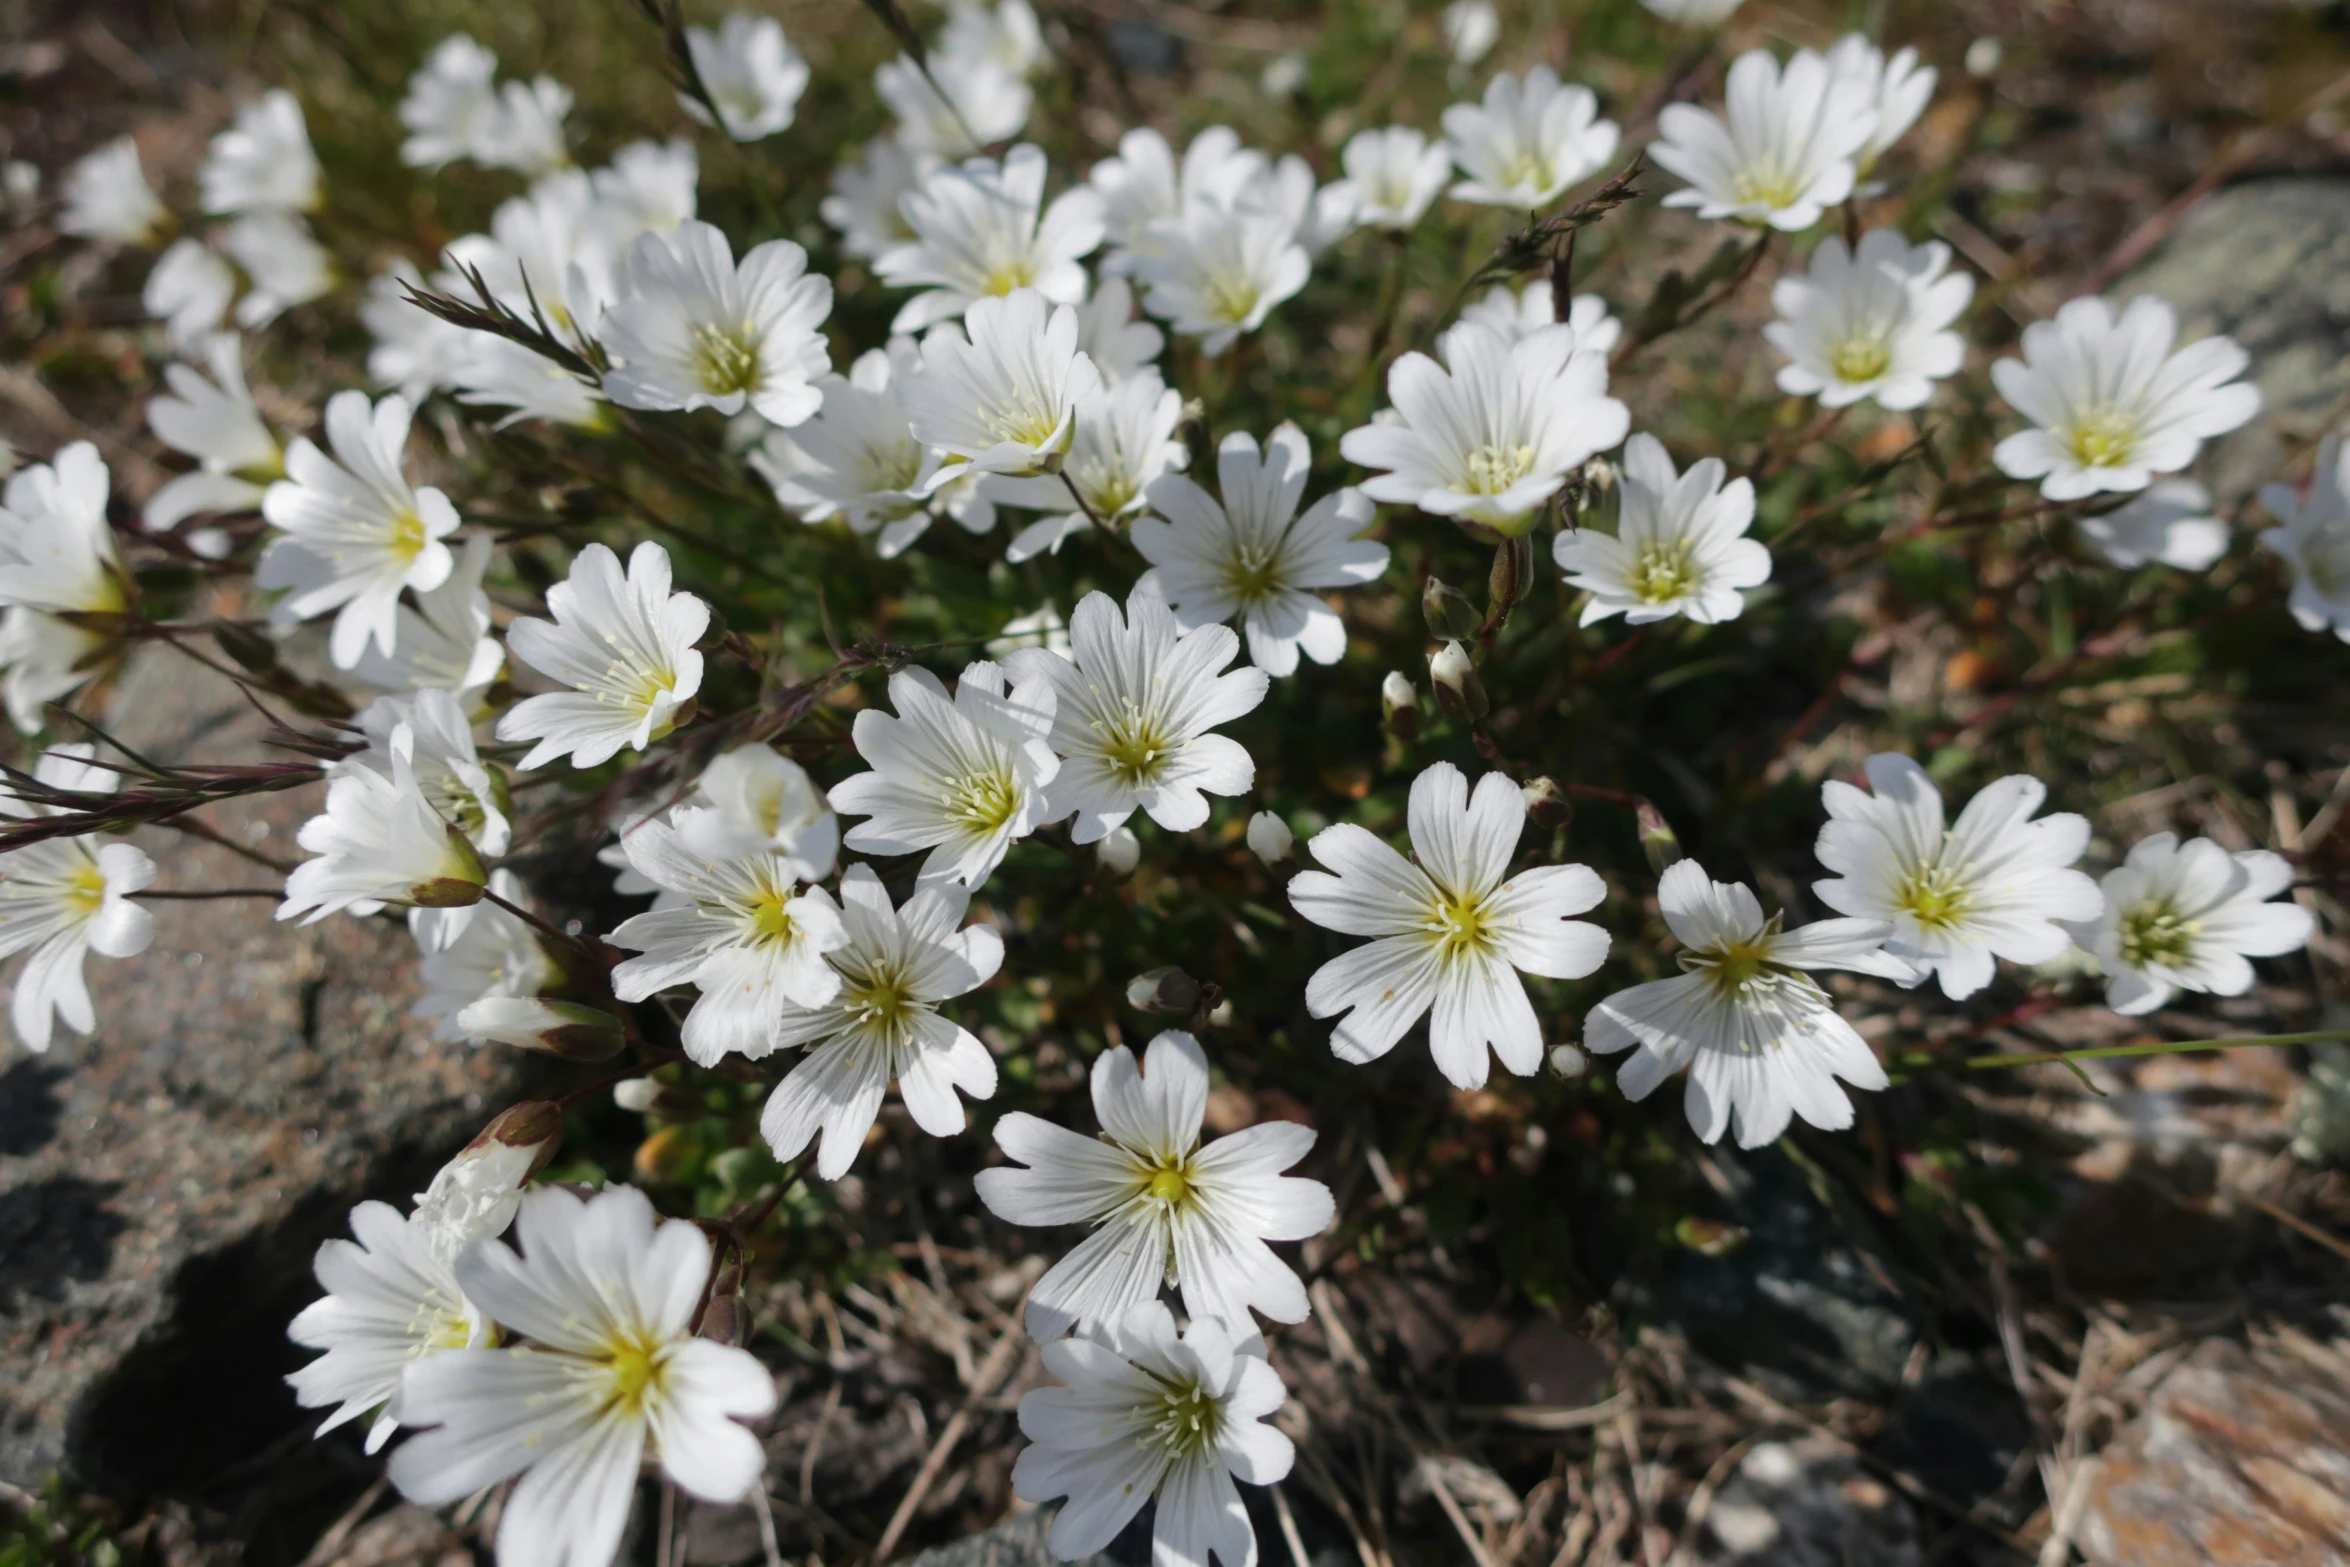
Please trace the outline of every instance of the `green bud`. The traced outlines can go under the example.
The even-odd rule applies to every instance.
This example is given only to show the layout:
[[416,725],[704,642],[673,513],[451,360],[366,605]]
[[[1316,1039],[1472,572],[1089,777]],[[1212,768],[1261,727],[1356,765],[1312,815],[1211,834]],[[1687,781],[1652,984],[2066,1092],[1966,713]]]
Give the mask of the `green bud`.
[[1431,576],[1423,589],[1422,609],[1430,634],[1439,640],[1455,641],[1473,634],[1482,622],[1483,617],[1468,597]]

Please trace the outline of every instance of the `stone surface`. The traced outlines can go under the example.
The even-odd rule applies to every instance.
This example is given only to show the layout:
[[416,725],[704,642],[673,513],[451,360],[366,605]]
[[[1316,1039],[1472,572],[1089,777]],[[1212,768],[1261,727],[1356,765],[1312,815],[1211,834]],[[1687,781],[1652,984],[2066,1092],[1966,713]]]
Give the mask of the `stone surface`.
[[[1056,1567],[1058,1560],[1048,1548],[1047,1539],[1055,1509],[1029,1509],[978,1535],[920,1553],[906,1567]],[[1148,1530],[1139,1533],[1139,1552],[1128,1549],[1136,1543],[1137,1530],[1131,1527],[1113,1545],[1112,1550],[1081,1559],[1074,1567],[1142,1567],[1151,1560]]]
[[2218,443],[2207,464],[2211,486],[2224,502],[2271,478],[2283,456],[2276,430],[2317,435],[2331,414],[2338,424],[2343,400],[2350,395],[2350,181],[2313,175],[2252,181],[2223,190],[2193,210],[2151,257],[2116,287],[2117,295],[2155,294],[2179,311],[2184,339],[2225,331],[2249,350],[2266,405],[2263,418]]
[[2291,1338],[2256,1355],[2230,1341],[2209,1342],[2164,1377],[2143,1414],[2109,1444],[2096,1474],[2079,1537],[2090,1560],[2122,1567],[2350,1567],[2350,1352]]
[[[410,939],[395,921],[337,917],[306,929],[274,923],[268,899],[157,903],[154,947],[132,961],[89,960],[98,1031],[86,1040],[63,1030],[46,1056],[0,1044],[0,1378],[0,1479],[30,1487],[56,1469],[84,1488],[119,1493],[196,1486],[289,1430],[298,1414],[279,1378],[303,1357],[283,1337],[288,1316],[315,1293],[307,1272],[317,1241],[342,1230],[349,1206],[363,1196],[405,1196],[520,1088],[520,1056],[434,1044],[405,1014],[415,967]],[[124,741],[163,761],[250,761],[262,755],[260,719],[227,682],[160,648],[134,664],[108,714]],[[156,829],[139,840],[158,861],[158,888],[274,885],[270,871],[179,833]],[[317,786],[207,810],[207,822],[270,853],[297,858],[293,833],[320,797]]]
[[1907,1500],[1863,1469],[1841,1445],[1817,1436],[1794,1441],[1760,1443],[1749,1451],[1715,1497],[1695,1560],[1702,1567],[1924,1567],[1917,1520]]

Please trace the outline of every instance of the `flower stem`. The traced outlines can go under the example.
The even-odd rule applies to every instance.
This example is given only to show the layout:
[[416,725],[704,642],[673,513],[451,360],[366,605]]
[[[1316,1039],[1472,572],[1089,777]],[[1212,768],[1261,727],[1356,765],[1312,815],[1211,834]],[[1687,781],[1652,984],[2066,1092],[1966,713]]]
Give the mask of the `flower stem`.
[[2350,1031],[2337,1029],[2285,1034],[2176,1041],[2155,1041],[2126,1045],[2095,1047],[2062,1052],[2028,1053],[1966,1058],[1957,1062],[1933,1064],[1973,1070],[1997,1069],[2040,1064],[2068,1064],[2085,1060],[2129,1058],[2252,1047],[2281,1047],[2350,1040]]

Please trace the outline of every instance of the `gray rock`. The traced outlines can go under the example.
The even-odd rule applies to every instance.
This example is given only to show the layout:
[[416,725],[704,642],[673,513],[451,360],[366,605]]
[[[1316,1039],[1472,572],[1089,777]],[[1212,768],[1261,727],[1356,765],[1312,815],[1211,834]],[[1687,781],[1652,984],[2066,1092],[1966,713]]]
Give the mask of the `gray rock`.
[[2192,211],[2155,253],[2115,288],[2122,297],[2151,293],[2178,310],[2185,340],[2224,331],[2249,350],[2266,407],[2256,423],[2221,440],[2207,461],[2210,486],[2225,503],[2272,477],[2284,454],[2277,430],[2299,435],[2318,435],[2329,418],[2338,423],[2350,391],[2350,181],[2311,175],[2258,180],[2221,191]]
[[[906,1567],[1056,1567],[1057,1562],[1046,1542],[1055,1512],[1051,1509],[1030,1509],[976,1536],[923,1552],[908,1563]],[[1123,1567],[1123,1559],[1104,1553],[1083,1559],[1076,1567]],[[1148,1561],[1147,1535],[1141,1560]]]
[[1923,1567],[1917,1519],[1905,1498],[1867,1473],[1841,1445],[1816,1436],[1796,1441],[1761,1443],[1749,1451],[1715,1497],[1695,1560],[1702,1567]]
[[[63,1030],[45,1057],[0,1044],[0,1358],[0,1480],[31,1487],[57,1469],[83,1489],[120,1493],[198,1485],[293,1429],[298,1414],[279,1378],[305,1356],[283,1337],[289,1314],[316,1294],[307,1273],[318,1240],[343,1230],[348,1208],[363,1196],[404,1196],[523,1087],[521,1056],[433,1043],[406,1015],[415,968],[412,943],[397,922],[334,917],[308,929],[275,922],[268,899],[157,903],[154,947],[132,961],[89,960],[99,1028],[86,1040]],[[134,662],[109,713],[121,739],[161,761],[248,761],[264,753],[258,716],[227,682],[160,648]],[[159,829],[142,835],[163,888],[274,885],[272,872],[190,837]],[[206,810],[204,820],[236,839],[286,857],[322,792],[315,786]]]

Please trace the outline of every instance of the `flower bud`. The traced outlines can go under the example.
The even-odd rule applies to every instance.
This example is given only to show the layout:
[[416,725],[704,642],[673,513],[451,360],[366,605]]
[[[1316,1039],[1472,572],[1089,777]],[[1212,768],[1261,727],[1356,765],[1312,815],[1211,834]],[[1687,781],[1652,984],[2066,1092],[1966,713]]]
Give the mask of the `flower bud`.
[[473,846],[462,831],[451,825],[446,831],[446,855],[440,875],[412,884],[406,902],[425,908],[446,908],[470,906],[482,900],[488,876]]
[[1524,536],[1514,536],[1497,546],[1489,573],[1488,590],[1492,616],[1498,621],[1504,618],[1530,592],[1534,577],[1534,570],[1531,540]]
[[1636,809],[1637,832],[1641,846],[1654,872],[1661,875],[1663,871],[1684,857],[1678,838],[1661,813],[1650,803],[1642,801]]
[[1248,824],[1246,837],[1250,848],[1265,865],[1272,866],[1290,857],[1294,841],[1294,834],[1281,817],[1270,811],[1261,811],[1253,816]]
[[1198,1005],[1202,992],[1200,983],[1177,967],[1164,966],[1146,971],[1130,980],[1126,989],[1127,1003],[1138,1010],[1162,1016],[1187,1017]]
[[559,1147],[562,1133],[562,1112],[555,1103],[544,1101],[523,1101],[512,1106],[496,1117],[466,1145],[459,1158],[495,1149],[528,1150],[531,1155],[527,1168],[530,1175],[547,1165]]
[[1381,691],[1384,724],[1389,731],[1408,741],[1417,737],[1421,727],[1422,715],[1418,694],[1411,681],[1399,671],[1390,671],[1383,680]]
[[694,1119],[705,1113],[707,1106],[702,1098],[682,1088],[651,1077],[626,1079],[613,1087],[613,1098],[618,1107],[665,1121],[685,1121]]
[[1573,817],[1573,806],[1565,791],[1549,776],[1539,776],[1525,783],[1522,788],[1528,816],[1536,825],[1555,829],[1566,826]]
[[469,1035],[580,1062],[601,1062],[616,1056],[626,1044],[625,1029],[619,1020],[606,1012],[580,1004],[529,997],[485,997],[467,1005],[457,1015],[457,1026]]
[[1111,880],[1122,880],[1132,874],[1138,866],[1141,851],[1138,836],[1129,828],[1122,825],[1108,831],[1096,845],[1096,858],[1101,869]]
[[474,1240],[502,1233],[519,1207],[523,1188],[553,1157],[561,1143],[562,1112],[551,1102],[525,1101],[501,1113],[434,1176],[427,1191],[416,1196],[412,1220],[425,1228],[435,1253],[447,1260]]
[[1431,576],[1423,589],[1422,609],[1430,634],[1439,640],[1455,641],[1473,634],[1482,622],[1482,616],[1467,596]]
[[1571,1081],[1581,1078],[1589,1070],[1589,1057],[1579,1046],[1571,1043],[1563,1043],[1553,1047],[1549,1053],[1548,1060],[1551,1071],[1560,1078]]
[[1458,641],[1449,642],[1430,658],[1430,676],[1437,705],[1448,717],[1465,722],[1480,719],[1490,710],[1489,699],[1467,654]]

